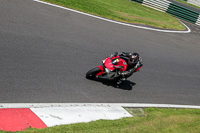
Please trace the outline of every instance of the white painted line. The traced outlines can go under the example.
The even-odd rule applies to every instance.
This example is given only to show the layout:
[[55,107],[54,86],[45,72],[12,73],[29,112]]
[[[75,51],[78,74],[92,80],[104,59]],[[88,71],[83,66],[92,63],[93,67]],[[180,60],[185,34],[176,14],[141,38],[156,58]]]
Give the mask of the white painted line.
[[195,24],[198,25],[200,25],[200,14]]
[[61,107],[43,108],[31,108],[32,111],[49,127],[55,126],[58,125],[70,124],[83,122],[87,122],[94,121],[102,119],[111,120],[120,119],[124,117],[133,117],[132,115],[127,112],[124,108],[120,107],[109,107],[91,106],[73,106],[71,107]]
[[139,103],[0,103],[0,108],[44,108],[61,107],[94,107],[131,107],[146,108],[150,107],[165,108],[187,108],[200,109],[200,106],[192,105],[184,105],[166,104],[157,104]]
[[81,14],[92,17],[106,21],[118,24],[127,26],[132,27],[143,29],[157,31],[161,32],[176,33],[190,33],[191,31],[189,27],[182,23],[187,29],[187,31],[177,31],[165,30],[157,29],[146,27],[139,26],[131,24],[128,24],[124,23],[111,20],[107,19],[97,16],[89,14],[75,10],[68,8],[53,4],[45,2],[38,0],[32,0],[38,2],[52,6],[56,7],[70,11]]

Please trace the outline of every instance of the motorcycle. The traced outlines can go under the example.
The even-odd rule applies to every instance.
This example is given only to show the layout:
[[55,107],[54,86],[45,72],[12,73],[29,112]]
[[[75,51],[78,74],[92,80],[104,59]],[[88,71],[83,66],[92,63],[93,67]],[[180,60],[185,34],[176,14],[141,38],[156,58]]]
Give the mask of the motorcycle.
[[[123,79],[123,76],[119,73],[125,71],[126,71],[128,66],[127,62],[118,55],[119,56],[113,57],[107,57],[106,59],[102,60],[102,65],[101,65],[90,70],[86,73],[86,78],[89,79],[101,78],[106,79],[119,81],[119,80]],[[140,70],[143,65],[141,63],[142,59],[140,58],[141,59],[137,62],[136,66],[137,66],[136,72]]]

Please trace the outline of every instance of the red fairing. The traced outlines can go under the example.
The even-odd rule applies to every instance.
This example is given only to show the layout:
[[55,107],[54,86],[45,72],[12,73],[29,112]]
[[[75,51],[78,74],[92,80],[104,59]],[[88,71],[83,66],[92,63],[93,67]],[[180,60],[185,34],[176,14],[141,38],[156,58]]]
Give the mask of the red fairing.
[[100,65],[99,67],[103,72],[104,70],[104,69],[102,65]]
[[108,57],[105,62],[105,67],[111,70],[112,71],[116,69],[117,67],[122,66],[124,67],[119,70],[122,71],[126,71],[127,69],[127,64],[125,60],[120,58],[120,56],[115,56],[117,57],[112,57],[112,60],[111,57]]

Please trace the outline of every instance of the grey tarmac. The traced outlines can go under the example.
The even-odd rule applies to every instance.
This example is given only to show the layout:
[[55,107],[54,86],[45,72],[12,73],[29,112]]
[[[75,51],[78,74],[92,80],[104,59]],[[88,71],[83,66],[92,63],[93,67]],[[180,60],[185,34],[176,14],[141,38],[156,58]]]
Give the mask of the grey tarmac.
[[[43,4],[30,0],[0,0],[0,102],[3,103],[143,103],[166,104],[200,105],[200,27],[187,23],[185,24],[191,28],[192,32],[187,34],[170,33],[166,33],[135,28],[125,26],[108,22],[58,8]],[[101,65],[101,61],[115,51],[135,51],[139,53],[143,59],[144,66],[140,72],[136,73],[125,82],[118,87],[114,82],[102,80],[95,81],[87,80],[85,77],[86,72],[92,68]]]

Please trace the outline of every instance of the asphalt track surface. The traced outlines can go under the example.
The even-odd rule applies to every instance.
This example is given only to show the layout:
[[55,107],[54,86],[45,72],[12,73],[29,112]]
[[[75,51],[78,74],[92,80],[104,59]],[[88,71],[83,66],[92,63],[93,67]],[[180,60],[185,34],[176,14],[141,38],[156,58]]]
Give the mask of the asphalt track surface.
[[[192,32],[187,34],[171,33],[166,33],[135,28],[112,23],[58,8],[43,4],[30,0],[0,0],[0,102],[3,103],[144,103],[167,104],[200,105],[200,27],[187,23],[186,24],[191,28]],[[102,80],[96,81],[87,80],[85,77],[86,72],[92,68],[101,65],[101,60],[108,56],[116,51],[136,51],[142,56],[144,66],[140,72],[136,73],[125,82],[118,87],[114,82]]]

